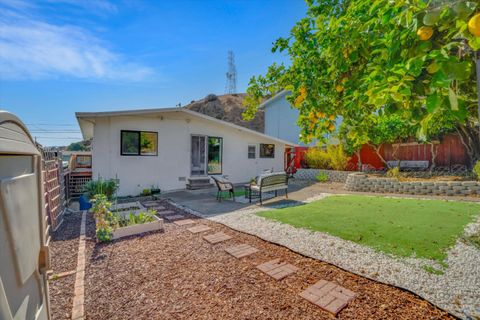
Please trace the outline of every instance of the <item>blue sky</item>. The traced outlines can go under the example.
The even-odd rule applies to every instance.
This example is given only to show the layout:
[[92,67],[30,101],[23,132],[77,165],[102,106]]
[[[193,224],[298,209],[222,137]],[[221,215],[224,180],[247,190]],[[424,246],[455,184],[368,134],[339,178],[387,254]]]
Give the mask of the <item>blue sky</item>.
[[234,50],[238,75],[237,92],[245,92],[250,76],[264,73],[272,62],[288,62],[287,56],[271,53],[271,44],[277,37],[288,35],[290,29],[307,11],[303,0],[223,0],[166,0],[162,1],[122,0],[117,1],[97,0],[46,0],[42,1],[0,0],[0,108],[13,112],[23,120],[40,143],[47,145],[64,145],[81,137],[74,115],[75,111],[93,111],[174,106],[179,103],[186,105],[192,100],[198,100],[210,93],[224,94],[228,50]]

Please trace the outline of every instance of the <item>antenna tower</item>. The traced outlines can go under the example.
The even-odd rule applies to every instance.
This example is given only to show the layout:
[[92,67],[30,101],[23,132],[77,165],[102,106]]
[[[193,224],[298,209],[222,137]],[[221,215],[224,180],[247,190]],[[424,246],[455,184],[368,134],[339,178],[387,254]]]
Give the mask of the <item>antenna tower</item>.
[[231,94],[236,93],[236,86],[237,74],[235,64],[235,60],[233,51],[229,50],[227,59],[228,65],[228,70],[226,74],[226,84],[225,89],[226,93]]

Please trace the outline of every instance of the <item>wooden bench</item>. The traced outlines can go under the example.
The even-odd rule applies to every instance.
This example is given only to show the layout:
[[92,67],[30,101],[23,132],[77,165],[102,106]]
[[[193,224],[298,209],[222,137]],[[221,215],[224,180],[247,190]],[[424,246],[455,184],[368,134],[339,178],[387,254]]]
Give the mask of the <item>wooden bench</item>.
[[285,190],[285,195],[288,199],[288,177],[286,173],[282,172],[278,172],[276,173],[271,173],[260,175],[257,179],[256,184],[250,185],[249,200],[251,203],[252,195],[252,191],[257,192],[260,199],[260,204],[262,204],[262,193],[275,191],[275,196],[277,196],[277,190]]
[[[429,168],[429,161],[424,161],[420,160],[416,161],[408,160],[401,160],[400,163],[400,169],[420,169],[425,170]],[[387,163],[391,168],[398,167],[399,163],[400,162],[396,160],[394,161],[387,161]]]

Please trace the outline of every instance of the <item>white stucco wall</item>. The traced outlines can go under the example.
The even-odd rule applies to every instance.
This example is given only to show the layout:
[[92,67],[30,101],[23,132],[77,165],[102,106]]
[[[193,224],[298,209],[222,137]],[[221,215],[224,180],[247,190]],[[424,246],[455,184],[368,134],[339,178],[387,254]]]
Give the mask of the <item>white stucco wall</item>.
[[[93,177],[112,178],[118,177],[120,181],[119,195],[137,195],[145,188],[158,185],[163,191],[181,189],[185,188],[186,181],[179,181],[180,177],[190,178],[190,161],[191,135],[196,134],[219,137],[223,137],[223,175],[228,175],[230,180],[235,183],[247,182],[265,169],[273,169],[277,171],[283,171],[283,161],[285,145],[276,141],[234,128],[225,126],[218,123],[180,112],[172,112],[150,117],[142,116],[129,116],[97,118],[95,122],[92,147]],[[152,131],[158,132],[158,156],[121,156],[120,149],[121,130],[129,130]],[[275,158],[259,158],[259,143],[275,143]],[[257,146],[255,159],[248,159],[248,147],[251,143]]]

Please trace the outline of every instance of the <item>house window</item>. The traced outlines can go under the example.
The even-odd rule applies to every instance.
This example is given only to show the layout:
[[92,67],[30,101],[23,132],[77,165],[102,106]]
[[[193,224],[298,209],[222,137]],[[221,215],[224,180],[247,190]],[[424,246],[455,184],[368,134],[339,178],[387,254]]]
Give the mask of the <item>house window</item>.
[[256,157],[256,146],[254,145],[249,145],[248,148],[248,159],[255,159]]
[[150,156],[154,156],[158,155],[158,142],[157,144],[158,137],[158,132],[137,131],[133,131],[121,130],[121,155],[131,155]]
[[208,137],[208,174],[222,174],[222,160],[223,138],[219,137]]
[[260,158],[274,158],[275,154],[275,145],[273,144],[260,144]]

